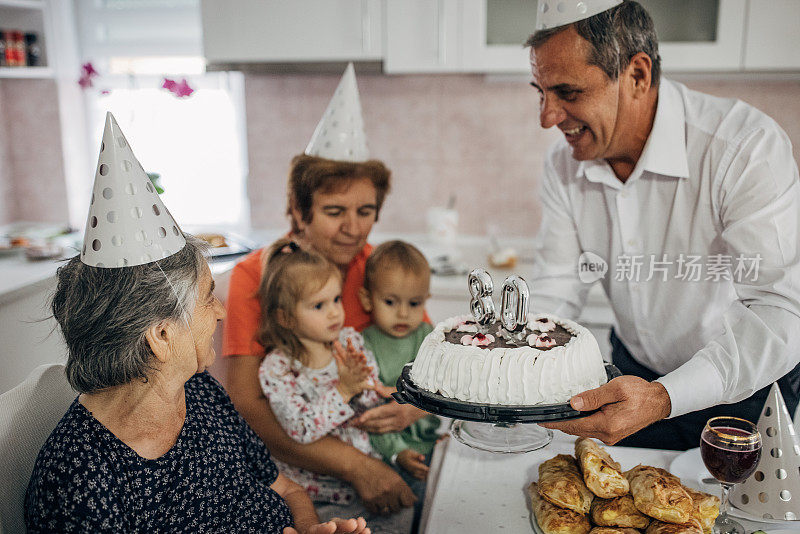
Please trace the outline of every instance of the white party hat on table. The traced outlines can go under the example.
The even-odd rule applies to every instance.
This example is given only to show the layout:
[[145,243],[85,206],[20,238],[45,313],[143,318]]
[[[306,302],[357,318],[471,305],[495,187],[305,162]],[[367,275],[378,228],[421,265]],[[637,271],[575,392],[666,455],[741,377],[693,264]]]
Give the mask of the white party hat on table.
[[538,4],[536,26],[536,30],[548,29],[573,23],[588,18],[618,5],[622,3],[622,0],[538,0]]
[[762,455],[757,469],[751,477],[743,483],[735,485],[731,495],[731,501],[734,506],[753,515],[767,519],[800,520],[800,443],[789,413],[777,383],[773,383],[758,422],[757,426],[762,438]]
[[316,156],[333,160],[353,162],[361,162],[369,159],[361,107],[353,64],[349,63],[337,88],[305,151],[306,155]]
[[181,250],[186,242],[177,224],[162,202],[146,173],[137,159],[111,112],[107,114],[85,232],[81,260],[84,264],[96,267],[113,268],[145,264],[168,256]]

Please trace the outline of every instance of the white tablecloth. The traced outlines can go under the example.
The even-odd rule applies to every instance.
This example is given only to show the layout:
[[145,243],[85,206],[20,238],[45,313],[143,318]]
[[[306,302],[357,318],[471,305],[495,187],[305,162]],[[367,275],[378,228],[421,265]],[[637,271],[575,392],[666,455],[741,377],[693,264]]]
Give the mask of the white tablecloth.
[[[574,454],[574,437],[556,431],[553,442],[543,449],[525,454],[495,454],[472,449],[451,438],[439,443],[434,452],[421,524],[421,532],[431,534],[479,534],[502,532],[517,534],[534,532],[530,523],[530,511],[526,489],[530,482],[538,479],[538,464],[560,453]],[[640,463],[668,469],[671,463],[680,453],[673,451],[619,447],[608,447],[610,454],[626,470]],[[800,530],[800,522],[772,525],[737,519],[750,532],[759,528],[767,531],[781,529]]]

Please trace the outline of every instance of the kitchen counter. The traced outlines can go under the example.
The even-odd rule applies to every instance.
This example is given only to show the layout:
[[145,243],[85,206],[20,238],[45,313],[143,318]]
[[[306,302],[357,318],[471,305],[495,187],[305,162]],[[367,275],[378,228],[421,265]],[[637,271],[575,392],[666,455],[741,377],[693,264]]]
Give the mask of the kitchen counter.
[[45,364],[65,361],[66,349],[54,319],[50,317],[49,300],[55,288],[55,273],[60,263],[52,260],[33,262],[26,260],[22,252],[0,256],[0,344],[2,348],[0,366],[0,393],[7,391],[22,381],[35,367]]
[[[49,299],[55,289],[55,273],[62,260],[28,261],[21,252],[0,257],[0,344],[3,348],[3,373],[0,373],[0,394],[23,380],[32,369],[39,365],[64,360],[66,351],[53,319],[49,317]],[[481,236],[460,236],[450,248],[432,243],[426,235],[373,233],[369,241],[376,245],[390,239],[403,239],[415,245],[431,260],[445,253],[450,255],[454,263],[468,270],[479,267],[488,269],[495,283],[495,303],[499,306],[499,289],[505,277],[516,274],[530,280],[532,269],[532,239],[522,238],[500,239],[500,246],[515,248],[521,258],[515,268],[508,270],[489,268],[487,255],[489,248],[489,239]],[[426,306],[433,321],[437,322],[451,316],[469,313],[469,296],[465,273],[451,276],[433,275],[431,281],[431,298]],[[608,331],[613,322],[613,315],[599,284],[595,284],[589,294],[587,305],[579,321],[593,332],[605,357],[609,357]],[[227,295],[230,272],[239,258],[212,261],[210,265],[216,282],[216,294],[223,302]],[[244,235],[258,245],[263,246],[285,234],[285,229],[252,231]],[[221,344],[221,331],[215,336],[218,352]]]
[[[517,249],[520,259],[515,269],[498,269],[489,267],[487,256],[489,248],[487,237],[477,236],[460,236],[453,247],[442,247],[431,242],[424,234],[381,234],[375,233],[370,241],[376,245],[390,239],[402,239],[414,244],[430,259],[448,252],[455,262],[469,269],[480,267],[485,268],[492,276],[498,289],[505,277],[515,274],[530,279],[532,268],[532,251],[531,240],[526,238],[510,238],[502,240],[502,246]],[[63,260],[49,260],[34,262],[26,260],[22,252],[0,257],[0,304],[24,292],[51,284],[56,270]],[[450,276],[433,275],[431,291],[433,296],[451,299],[458,299],[466,303],[469,296],[465,275],[459,274]],[[269,243],[285,233],[280,230],[261,230],[251,232],[247,237],[261,245]],[[600,308],[607,306],[607,301],[598,283],[589,292],[588,306]],[[212,262],[212,272],[216,275],[223,275],[232,269],[238,259]],[[588,318],[590,323],[611,324],[613,316],[606,314],[595,314]]]
[[55,272],[60,263],[54,260],[47,260],[35,262],[26,260],[24,253],[20,251],[13,253],[8,253],[0,258],[0,305],[13,300],[44,287],[49,287],[53,284]]

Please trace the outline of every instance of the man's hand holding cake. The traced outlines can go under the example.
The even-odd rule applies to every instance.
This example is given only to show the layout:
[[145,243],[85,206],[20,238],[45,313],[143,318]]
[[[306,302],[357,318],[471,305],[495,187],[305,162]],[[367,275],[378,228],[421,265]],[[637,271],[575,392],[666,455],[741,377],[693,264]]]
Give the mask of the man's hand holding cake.
[[598,438],[609,446],[653,423],[669,416],[671,409],[670,397],[663,385],[656,381],[651,382],[633,375],[627,375],[615,378],[600,387],[582,392],[570,399],[570,405],[577,411],[598,411],[586,417],[568,421],[540,424],[546,428],[559,430],[574,435]]

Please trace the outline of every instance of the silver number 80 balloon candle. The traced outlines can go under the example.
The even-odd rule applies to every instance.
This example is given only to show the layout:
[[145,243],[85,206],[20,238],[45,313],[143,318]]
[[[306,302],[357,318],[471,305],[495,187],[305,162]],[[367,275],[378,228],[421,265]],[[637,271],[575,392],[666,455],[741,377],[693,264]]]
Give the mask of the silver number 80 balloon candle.
[[527,326],[527,317],[529,294],[529,289],[527,284],[522,277],[514,275],[506,278],[501,291],[501,312],[500,319],[504,329],[511,333],[517,333],[525,330]]
[[492,277],[483,269],[475,269],[470,272],[468,279],[469,290],[472,297],[470,304],[471,312],[478,324],[484,327],[488,326],[494,321],[496,316],[494,304],[492,299],[493,287]]

